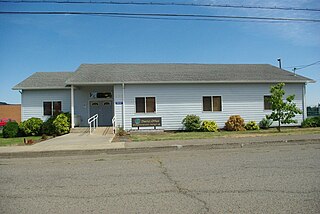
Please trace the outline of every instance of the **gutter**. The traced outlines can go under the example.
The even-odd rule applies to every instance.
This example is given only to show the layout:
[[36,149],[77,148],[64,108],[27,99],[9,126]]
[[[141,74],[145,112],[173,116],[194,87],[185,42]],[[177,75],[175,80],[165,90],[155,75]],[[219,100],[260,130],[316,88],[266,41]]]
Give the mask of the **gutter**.
[[188,83],[195,84],[199,83],[203,84],[208,83],[264,83],[275,84],[280,82],[287,83],[314,83],[317,81],[309,79],[311,80],[306,80],[288,81],[280,81],[282,80],[267,81],[263,80],[259,81],[254,80],[250,81],[238,81],[240,80],[234,81],[187,81],[140,81],[116,82],[69,82],[66,84],[82,85],[86,86],[87,85],[103,85],[110,84],[108,85],[119,84],[166,84],[183,84]]

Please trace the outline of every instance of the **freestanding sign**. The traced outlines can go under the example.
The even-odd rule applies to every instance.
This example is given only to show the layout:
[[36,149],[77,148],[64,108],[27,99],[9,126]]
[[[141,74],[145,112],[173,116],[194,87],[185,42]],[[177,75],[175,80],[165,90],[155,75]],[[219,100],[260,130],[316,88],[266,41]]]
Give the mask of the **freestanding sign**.
[[146,118],[132,118],[132,127],[138,127],[139,130],[139,127],[152,127],[156,128],[156,126],[162,126],[162,118],[160,117],[150,117]]

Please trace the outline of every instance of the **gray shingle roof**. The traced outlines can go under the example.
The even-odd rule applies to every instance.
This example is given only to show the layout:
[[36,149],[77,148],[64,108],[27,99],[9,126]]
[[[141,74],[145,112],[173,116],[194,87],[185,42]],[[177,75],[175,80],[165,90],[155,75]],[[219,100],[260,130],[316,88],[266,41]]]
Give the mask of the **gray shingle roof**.
[[29,89],[52,89],[65,88],[66,84],[65,83],[67,79],[71,77],[71,75],[75,73],[73,72],[36,72],[26,79],[15,86],[13,88],[14,90]]
[[273,82],[271,83],[280,82],[312,82],[314,81],[299,75],[294,76],[292,72],[285,71],[274,66],[266,64],[82,64],[70,78],[65,82],[68,84],[87,84],[126,83],[173,83],[196,82]]
[[111,84],[128,83],[142,83],[146,84],[151,83],[211,83],[271,83],[283,82],[288,83],[297,83],[314,82],[314,80],[298,75],[295,76],[292,72],[280,69],[274,66],[266,64],[83,64],[74,72],[39,72],[35,73],[12,88],[16,90],[25,89],[53,89],[64,88],[68,85],[72,84],[77,85]]

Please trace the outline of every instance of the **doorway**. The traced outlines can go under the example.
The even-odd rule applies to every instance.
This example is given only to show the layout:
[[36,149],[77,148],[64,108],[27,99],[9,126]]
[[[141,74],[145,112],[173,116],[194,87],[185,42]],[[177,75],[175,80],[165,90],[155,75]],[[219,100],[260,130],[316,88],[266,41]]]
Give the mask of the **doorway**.
[[112,124],[113,110],[112,105],[112,101],[110,100],[99,100],[97,101],[89,101],[90,108],[89,113],[90,113],[89,117],[94,116],[92,115],[98,114],[98,125],[101,126],[111,126]]

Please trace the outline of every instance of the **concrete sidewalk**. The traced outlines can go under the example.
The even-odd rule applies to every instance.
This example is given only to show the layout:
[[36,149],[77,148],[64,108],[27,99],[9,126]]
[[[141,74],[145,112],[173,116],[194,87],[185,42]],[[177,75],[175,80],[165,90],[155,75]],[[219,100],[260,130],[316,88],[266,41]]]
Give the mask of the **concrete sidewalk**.
[[273,144],[282,145],[296,143],[320,143],[320,134],[290,135],[267,136],[249,137],[220,137],[209,139],[178,140],[164,141],[131,142],[111,142],[113,136],[87,135],[76,133],[72,133],[62,136],[29,146],[16,146],[0,147],[0,158],[27,157],[56,156],[105,153],[116,154],[122,153],[143,152],[183,149],[197,148],[200,149],[231,148],[253,146],[260,146],[266,144]]

